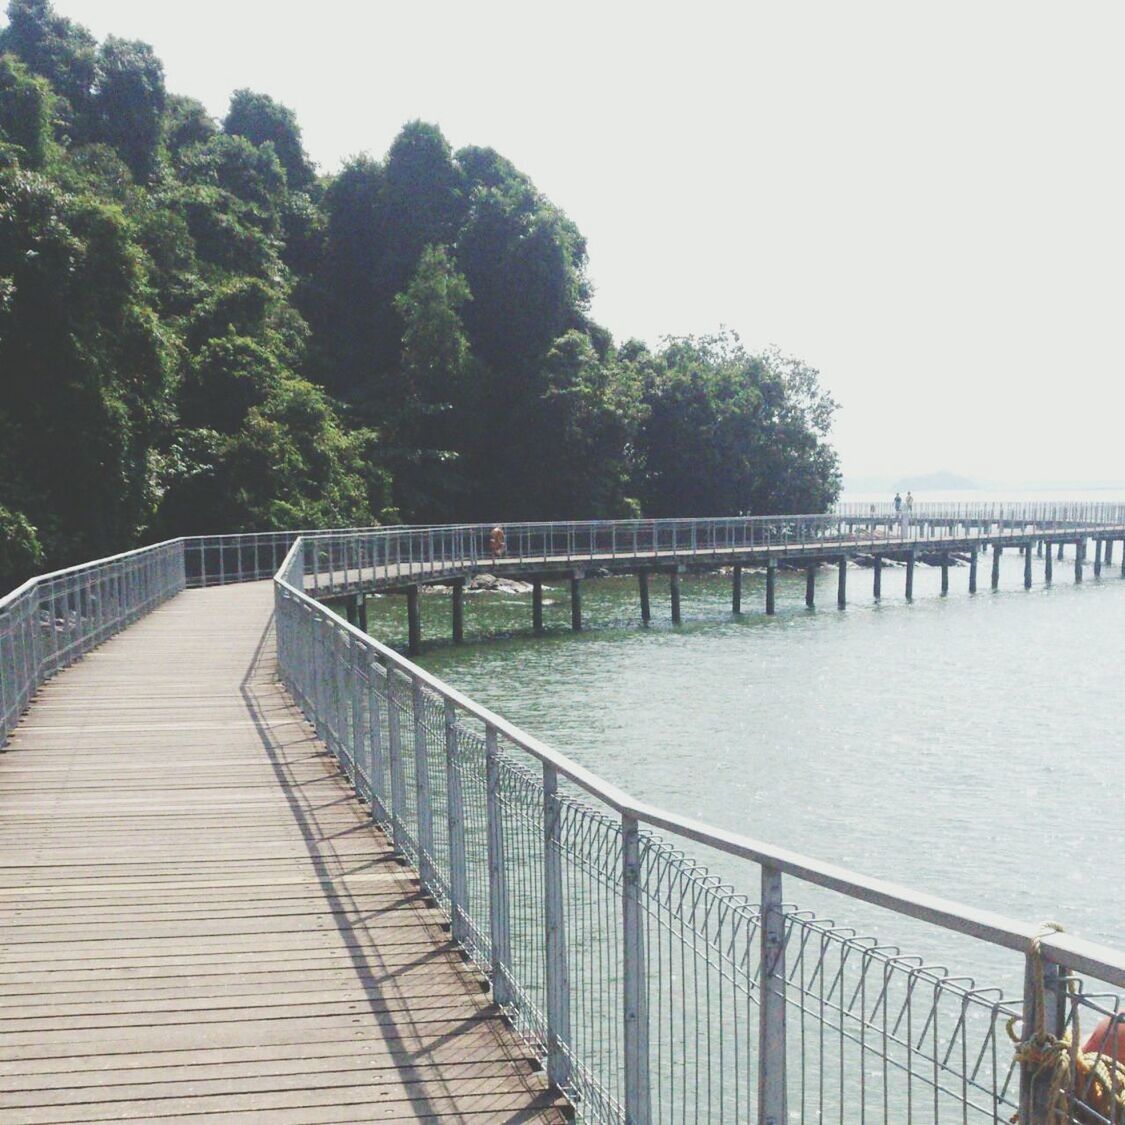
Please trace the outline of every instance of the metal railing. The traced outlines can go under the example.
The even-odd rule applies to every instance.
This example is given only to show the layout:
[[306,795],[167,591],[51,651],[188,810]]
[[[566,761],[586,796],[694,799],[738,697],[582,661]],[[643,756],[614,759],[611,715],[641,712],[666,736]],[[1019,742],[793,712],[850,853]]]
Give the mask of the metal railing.
[[174,540],[32,578],[0,601],[0,747],[4,744],[42,683],[185,587],[183,540]]
[[936,545],[939,539],[967,547],[1036,535],[1065,540],[1125,533],[1125,504],[1047,505],[1043,504],[921,506],[911,513],[839,511],[824,515],[507,524],[504,554],[495,559],[488,548],[492,525],[460,525],[371,529],[364,532],[332,532],[305,539],[304,576],[307,590],[317,596],[463,576],[481,568],[566,569],[575,567],[665,565],[693,562],[711,566],[727,559],[759,553],[781,558],[856,553],[901,553]]
[[[280,675],[381,826],[450,919],[452,934],[490,981],[495,999],[585,1120],[639,1122],[782,1120],[918,1120],[1005,1121],[1019,1108],[1023,1122],[1035,1121],[1043,1094],[1030,1069],[1016,1067],[1006,1028],[1012,1019],[1030,1024],[1037,985],[1032,945],[1041,952],[1052,1003],[1046,1026],[1058,1035],[1101,1014],[1124,1022],[1125,954],[1059,933],[1038,939],[1037,927],[873,879],[643,804],[494,714],[340,618],[305,591],[347,586],[359,572],[431,577],[476,564],[481,528],[449,528],[298,541],[276,579],[276,613]],[[789,903],[784,890],[791,882],[811,884],[1007,950],[1029,960],[1026,996],[1016,999]],[[758,866],[757,893],[743,893],[710,872],[682,849],[688,842]],[[1098,1113],[1076,1071],[1067,1092],[1075,1120],[1121,1122],[1116,1109]],[[558,525],[538,525],[515,537],[533,552],[556,550]],[[1076,516],[1067,527],[1122,530],[1116,511]],[[606,525],[567,525],[565,535],[593,533],[589,553],[602,553]],[[717,526],[711,545],[746,521],[709,521]]]

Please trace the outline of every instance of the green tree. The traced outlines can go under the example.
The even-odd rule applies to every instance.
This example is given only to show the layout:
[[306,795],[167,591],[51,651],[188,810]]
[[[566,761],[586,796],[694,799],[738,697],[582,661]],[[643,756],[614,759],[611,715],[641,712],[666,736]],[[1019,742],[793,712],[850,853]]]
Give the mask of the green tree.
[[121,156],[139,182],[147,181],[153,172],[162,135],[165,94],[163,67],[147,44],[109,36],[98,53],[97,79],[92,104],[93,136],[113,147]]
[[289,186],[292,190],[305,191],[315,183],[315,172],[303,148],[301,131],[293,111],[264,94],[256,93],[248,89],[241,89],[234,92],[223,128],[228,135],[244,137],[254,145],[271,144],[287,176]]
[[3,391],[0,408],[0,503],[24,513],[35,527],[51,562],[101,555],[135,540],[150,522],[155,504],[154,456],[161,433],[169,418],[170,352],[166,336],[147,300],[142,255],[130,236],[129,222],[117,207],[61,192],[38,173],[0,173],[0,368]]
[[42,569],[43,562],[43,551],[35,529],[23,514],[0,505],[0,589],[6,593]]
[[0,55],[0,142],[6,142],[14,147],[20,163],[27,168],[39,169],[45,161],[51,140],[51,126],[55,99],[46,80],[35,76],[13,55]]
[[47,79],[61,100],[56,110],[63,132],[77,143],[87,141],[84,125],[97,77],[96,40],[86,29],[56,14],[49,0],[10,0],[7,10],[9,25],[0,32],[0,53],[11,52],[24,62],[32,72]]
[[165,114],[163,126],[165,144],[172,155],[176,156],[184,149],[194,145],[206,143],[219,132],[215,122],[201,102],[192,98],[175,94],[165,97]]

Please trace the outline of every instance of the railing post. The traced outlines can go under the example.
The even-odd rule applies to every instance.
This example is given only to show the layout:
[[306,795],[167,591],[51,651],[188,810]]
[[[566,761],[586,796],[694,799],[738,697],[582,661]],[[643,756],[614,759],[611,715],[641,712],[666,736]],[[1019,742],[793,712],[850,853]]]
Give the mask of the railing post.
[[447,808],[450,872],[449,886],[450,900],[451,936],[456,942],[463,942],[467,938],[469,912],[467,860],[461,776],[457,761],[458,747],[457,713],[454,705],[448,698],[444,703]]
[[635,817],[623,814],[621,822],[622,848],[622,947],[624,1018],[625,1120],[628,1125],[650,1125],[651,1113],[646,965],[640,875],[640,843],[638,823]]
[[508,975],[511,963],[510,933],[503,823],[503,813],[500,789],[500,768],[496,729],[490,725],[486,727],[486,779],[488,871],[490,906],[491,972],[493,999],[500,1007],[512,1001]]
[[[1061,1038],[1065,1030],[1066,1018],[1065,995],[1061,986],[1061,976],[1058,965],[1042,960],[1037,948],[1026,953],[1021,1029],[1023,1041],[1027,1041],[1041,1029],[1045,1034]],[[1034,1064],[1023,1062],[1020,1069],[1020,1096],[1019,1121],[1025,1125],[1050,1125],[1055,1119],[1050,1112],[1051,1090],[1051,1075],[1049,1066],[1037,1072]],[[1040,987],[1047,1009],[1040,1014]]]
[[368,719],[370,743],[369,774],[370,807],[374,816],[376,809],[384,819],[389,820],[389,799],[384,787],[386,777],[382,731],[381,711],[378,688],[378,677],[383,670],[381,665],[373,654],[368,654]]
[[422,682],[418,677],[414,677],[412,683],[412,703],[414,730],[415,790],[418,833],[418,870],[422,885],[432,893],[436,891],[435,874],[433,863],[434,847],[432,797],[429,775],[429,764],[427,738],[425,723],[425,697]]
[[782,905],[782,877],[779,870],[763,866],[761,874],[761,892],[759,994],[759,1095],[758,1118],[760,1125],[781,1125],[788,1121],[786,1087],[785,939]]
[[405,781],[402,764],[402,745],[400,713],[397,701],[396,672],[389,663],[386,667],[386,686],[391,796],[390,818],[392,827],[392,838],[395,851],[402,857],[406,854],[406,825],[405,820],[406,804]]
[[570,1078],[570,1061],[568,1055],[570,1040],[570,1007],[561,841],[561,804],[558,794],[558,770],[553,764],[543,762],[544,895],[547,1014],[547,1077],[553,1087],[565,1090]]
[[351,696],[353,783],[359,795],[368,797],[370,803],[369,793],[364,793],[362,786],[365,782],[370,787],[370,780],[366,776],[367,767],[365,763],[367,738],[367,724],[364,717],[365,696],[361,667],[364,655],[364,648],[361,642],[348,636],[350,692]]

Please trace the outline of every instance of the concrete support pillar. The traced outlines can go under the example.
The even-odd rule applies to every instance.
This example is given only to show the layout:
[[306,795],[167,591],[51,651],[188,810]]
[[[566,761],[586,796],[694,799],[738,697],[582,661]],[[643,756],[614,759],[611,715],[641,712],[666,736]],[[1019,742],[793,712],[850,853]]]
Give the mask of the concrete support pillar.
[[1079,542],[1075,544],[1075,561],[1074,565],[1075,577],[1075,582],[1081,582],[1083,578],[1083,559],[1082,544]]
[[[815,604],[815,589],[817,566],[814,564],[808,566],[806,572],[806,593],[805,600],[807,608],[813,608]],[[1125,564],[1123,564],[1123,572],[1125,572]]]
[[847,560],[847,556],[841,556],[838,562],[838,608],[842,609],[846,607]]
[[464,579],[458,579],[453,582],[452,589],[452,639],[454,644],[463,644],[464,594]]
[[1044,549],[1044,542],[1042,538],[1037,540],[1037,544],[1036,551],[1037,557],[1042,557]]
[[1104,563],[1107,568],[1113,564],[1113,549],[1114,541],[1111,539],[1106,539],[1104,545]]
[[671,618],[674,625],[681,625],[680,578],[678,570],[673,570],[670,575],[670,584]]
[[1062,560],[1064,557],[1064,543],[1061,541],[1059,541],[1057,549],[1057,556],[1058,560]]
[[541,579],[533,579],[532,600],[533,630],[536,634],[544,633],[543,614],[543,587]]
[[416,584],[406,589],[408,616],[408,653],[412,656],[419,654],[421,646],[421,623],[419,597],[419,589]]
[[767,564],[766,606],[765,611],[767,615],[773,615],[775,610],[776,577],[777,571],[776,560],[770,559]]
[[732,588],[732,613],[736,615],[741,614],[742,578],[742,566],[739,562],[733,565]]
[[998,589],[1000,572],[1000,561],[1002,553],[1002,549],[1001,544],[997,543],[993,545],[993,553],[991,579],[991,586],[993,590]]
[[571,623],[573,631],[581,631],[582,625],[581,578],[577,575],[573,575],[570,580],[571,610]]
[[912,600],[913,596],[915,561],[915,553],[912,549],[906,556],[906,589],[905,596],[907,601]]
[[949,574],[950,558],[948,552],[944,552],[941,557],[941,593],[943,596],[948,594],[949,588]]
[[1053,545],[1052,541],[1046,544],[1045,559],[1045,582],[1049,585],[1053,580],[1053,555],[1052,551]]
[[1095,552],[1094,571],[1095,577],[1100,577],[1102,568],[1103,541],[1100,538],[1095,540]]
[[974,546],[970,552],[969,592],[974,595],[977,591],[978,569],[978,549]]
[[873,596],[876,601],[881,600],[882,557],[878,555],[874,556],[873,575]]
[[1024,585],[1025,589],[1030,589],[1032,585],[1032,557],[1031,546],[1029,542],[1024,557]]
[[649,580],[649,575],[647,571],[642,569],[637,573],[640,605],[642,623],[646,625],[651,622],[651,610]]
[[356,596],[355,603],[356,623],[357,627],[364,633],[368,633],[368,621],[366,596],[361,594]]

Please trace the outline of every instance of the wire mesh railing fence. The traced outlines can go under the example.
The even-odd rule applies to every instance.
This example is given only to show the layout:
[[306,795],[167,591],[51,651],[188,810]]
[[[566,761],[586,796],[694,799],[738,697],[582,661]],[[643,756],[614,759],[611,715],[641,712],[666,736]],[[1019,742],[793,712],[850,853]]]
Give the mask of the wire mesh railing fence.
[[[1034,927],[885,884],[641,805],[351,626],[305,593],[313,571],[379,559],[335,540],[295,546],[277,582],[278,649],[282,678],[335,752],[398,851],[415,866],[427,891],[448,915],[453,934],[491,984],[495,1000],[583,1120],[636,1122],[957,1120],[962,1122],[1045,1121],[1036,1108],[1044,1097],[1041,1068],[1018,1061],[1008,1022],[1023,1040],[1035,1019],[1028,997],[1012,998],[886,943],[795,907],[783,895],[783,879],[810,883],[1016,952],[1030,960],[1030,946],[1057,974],[1045,985],[1060,1002],[1048,1025],[1056,1042],[1086,1006],[1118,1021],[1125,955],[1060,934],[1041,939]],[[761,894],[741,893],[681,850],[687,840],[758,866]],[[1070,1079],[1068,1120],[1125,1123],[1122,1109],[1099,1110],[1096,1059]],[[1116,1065],[1104,1065],[1110,1095],[1118,1081]],[[1103,1054],[1113,1064],[1116,1039],[1107,1038]]]

